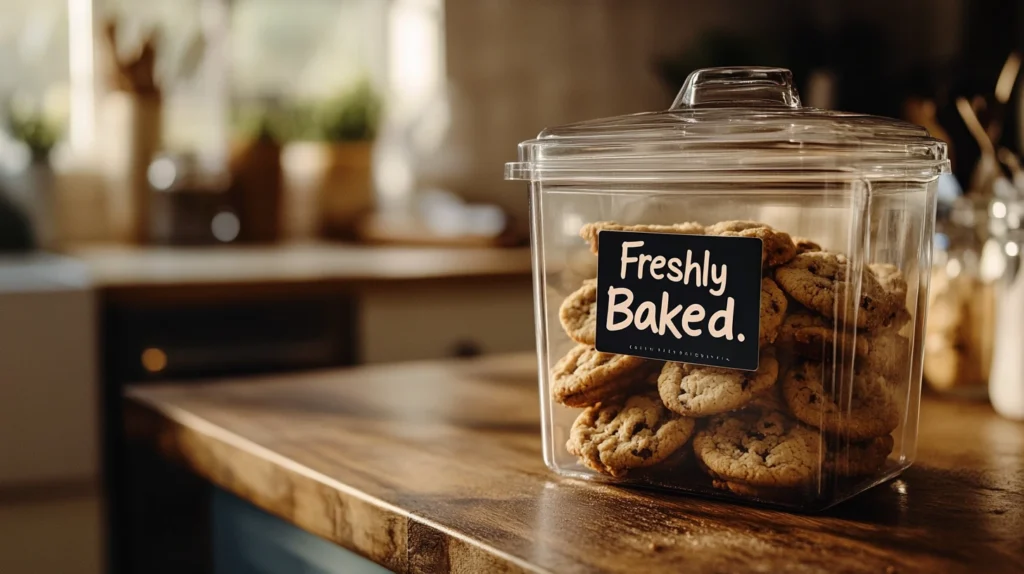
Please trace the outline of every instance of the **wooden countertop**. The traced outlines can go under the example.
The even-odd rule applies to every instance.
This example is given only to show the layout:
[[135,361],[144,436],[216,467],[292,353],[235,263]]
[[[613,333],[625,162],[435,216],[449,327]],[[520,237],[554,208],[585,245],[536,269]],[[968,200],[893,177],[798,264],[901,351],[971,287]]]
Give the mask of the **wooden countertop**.
[[529,248],[463,248],[367,246],[321,243],[301,243],[266,246],[143,247],[108,245],[76,246],[67,252],[87,264],[97,285],[106,289],[125,289],[155,287],[225,286],[247,284],[345,283],[488,277],[527,276],[532,272]]
[[214,483],[303,528],[399,572],[731,572],[740,571],[859,572],[1024,571],[1024,425],[998,418],[987,405],[924,399],[917,463],[902,476],[820,515],[806,516],[681,496],[638,491],[558,477],[546,469],[541,458],[535,357],[519,355],[458,362],[421,363],[273,376],[215,383],[130,388],[126,405],[130,437],[149,442]]

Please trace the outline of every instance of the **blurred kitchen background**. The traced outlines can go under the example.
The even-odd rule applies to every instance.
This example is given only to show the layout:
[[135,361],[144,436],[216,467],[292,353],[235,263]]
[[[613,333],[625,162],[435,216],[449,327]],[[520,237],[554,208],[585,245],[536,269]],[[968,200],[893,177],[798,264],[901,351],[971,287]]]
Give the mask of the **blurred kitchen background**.
[[521,186],[501,181],[503,163],[516,158],[516,144],[549,125],[667,107],[690,70],[715,65],[773,65],[792,69],[806,105],[904,117],[950,143],[955,173],[942,184],[928,346],[931,387],[958,396],[985,397],[997,318],[995,284],[1018,257],[1024,192],[1020,160],[1024,131],[1018,57],[1024,47],[1024,4],[1014,0],[862,0],[858,2],[711,0],[0,0],[0,572],[206,572],[210,522],[188,499],[160,498],[161,484],[202,483],[133,447],[119,408],[123,386],[212,376],[530,350],[534,344],[527,196]]

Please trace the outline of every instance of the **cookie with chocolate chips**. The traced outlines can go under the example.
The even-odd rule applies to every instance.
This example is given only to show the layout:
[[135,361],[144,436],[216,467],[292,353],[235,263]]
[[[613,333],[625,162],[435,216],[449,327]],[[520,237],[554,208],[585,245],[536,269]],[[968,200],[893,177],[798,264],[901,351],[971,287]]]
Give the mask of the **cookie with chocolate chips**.
[[792,487],[808,484],[814,477],[819,465],[819,438],[817,433],[778,411],[762,411],[754,409],[714,417],[694,438],[694,452],[709,473],[716,479],[757,487]]
[[885,435],[865,441],[857,442],[851,442],[828,452],[825,462],[825,469],[841,476],[861,476],[873,474],[883,467],[894,446],[894,438],[890,435]]
[[854,375],[852,386],[842,397],[834,397],[824,389],[822,364],[817,362],[802,362],[793,366],[783,378],[782,391],[787,405],[794,416],[801,421],[829,433],[846,437],[853,441],[867,440],[889,434],[899,425],[899,412],[893,392],[880,375],[870,372],[859,372]]
[[551,372],[551,381],[550,388],[553,400],[561,404],[572,407],[585,407],[618,396],[645,379],[660,363],[633,356],[605,353],[595,350],[592,346],[580,344],[575,347],[555,365]]
[[875,274],[869,270],[862,274],[859,300],[854,301],[856,293],[850,292],[856,286],[848,277],[849,262],[844,255],[830,252],[809,252],[798,255],[786,264],[775,270],[775,280],[785,293],[805,307],[841,323],[853,323],[859,328],[871,330],[880,327],[900,306],[893,292],[884,288]]
[[868,265],[869,271],[877,278],[878,282],[881,286],[897,304],[898,308],[905,308],[908,291],[908,285],[899,268],[894,265],[886,263],[873,263]]
[[704,235],[704,226],[695,222],[687,222],[667,225],[649,224],[625,225],[610,221],[587,223],[580,229],[579,236],[590,244],[590,249],[594,254],[598,253],[600,231],[619,231],[697,235]]
[[795,236],[792,239],[796,250],[796,254],[800,254],[810,252],[819,252],[824,250],[820,244],[808,238]]
[[906,305],[909,287],[900,270],[892,264],[877,264],[869,264],[869,271],[877,278],[879,283],[896,304],[890,315],[882,322],[881,329],[891,329],[894,333],[901,330],[913,318]]
[[695,420],[677,414],[664,407],[656,391],[652,391],[602,403],[584,410],[573,423],[566,446],[568,452],[578,457],[581,463],[595,471],[617,477],[625,476],[631,469],[651,466],[667,459],[690,440],[695,427]]
[[773,343],[775,340],[788,308],[788,301],[776,282],[766,276],[761,283],[759,342],[762,346]]
[[684,416],[703,417],[735,410],[741,408],[775,385],[778,376],[779,366],[772,348],[762,348],[757,372],[671,362],[665,363],[658,379],[658,388],[661,399],[667,408]]
[[912,350],[909,338],[899,334],[895,328],[889,328],[863,337],[869,351],[858,359],[857,367],[858,371],[875,373],[885,378],[890,385],[896,385],[906,381],[910,371]]
[[762,263],[774,267],[785,263],[793,258],[796,254],[796,247],[791,238],[787,233],[777,230],[762,222],[735,220],[719,222],[707,227],[705,231],[705,235],[747,237],[762,239]]
[[831,359],[834,348],[838,356],[851,356],[851,352],[861,359],[868,355],[869,345],[865,336],[858,336],[842,327],[837,327],[830,321],[819,315],[804,309],[797,309],[786,316],[780,328],[776,342],[778,347],[797,356],[815,360]]
[[597,289],[597,279],[589,279],[584,281],[582,286],[565,299],[559,309],[559,318],[562,326],[566,333],[577,343],[594,346],[596,339]]
[[712,486],[716,489],[728,492],[741,497],[776,503],[795,503],[806,499],[810,494],[809,489],[810,485],[800,485],[806,488],[792,487],[788,488],[778,487],[755,486],[741,482],[724,480],[716,478],[712,480]]

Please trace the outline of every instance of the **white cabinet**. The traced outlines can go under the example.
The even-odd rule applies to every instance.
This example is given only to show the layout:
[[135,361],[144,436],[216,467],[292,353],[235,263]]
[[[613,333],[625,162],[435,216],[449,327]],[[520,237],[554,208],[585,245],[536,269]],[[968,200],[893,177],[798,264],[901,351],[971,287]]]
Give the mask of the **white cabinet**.
[[0,258],[0,491],[9,502],[0,504],[0,573],[59,572],[90,574],[101,572],[102,540],[102,510],[100,502],[99,400],[95,296],[83,265],[63,257],[41,255]]
[[503,281],[482,281],[471,279],[438,283],[396,284],[361,290],[358,295],[358,355],[360,363],[369,363],[446,358],[473,351],[486,354],[532,350],[535,345],[535,336],[531,279],[528,274]]

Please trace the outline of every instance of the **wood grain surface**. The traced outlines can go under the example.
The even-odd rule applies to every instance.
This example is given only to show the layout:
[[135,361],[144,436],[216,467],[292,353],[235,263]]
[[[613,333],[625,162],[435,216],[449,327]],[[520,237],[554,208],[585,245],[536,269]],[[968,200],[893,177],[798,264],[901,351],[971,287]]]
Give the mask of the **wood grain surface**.
[[924,399],[918,462],[902,476],[820,515],[800,515],[684,496],[632,490],[559,477],[542,464],[535,357],[519,355],[454,362],[417,363],[193,384],[130,388],[126,404],[128,433],[132,440],[144,441],[218,485],[303,528],[399,572],[873,572],[1024,572],[1024,425],[998,418],[987,405]]

